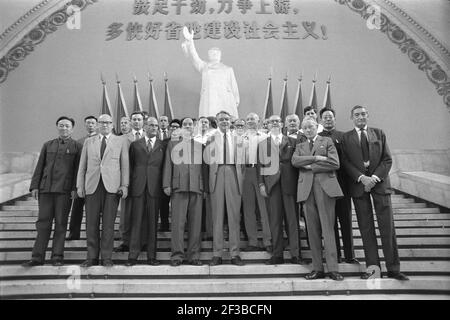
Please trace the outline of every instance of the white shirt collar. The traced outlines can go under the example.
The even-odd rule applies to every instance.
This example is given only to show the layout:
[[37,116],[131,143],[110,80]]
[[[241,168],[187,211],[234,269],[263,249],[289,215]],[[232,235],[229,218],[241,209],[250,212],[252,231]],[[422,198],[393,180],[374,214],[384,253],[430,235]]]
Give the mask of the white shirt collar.
[[[112,133],[109,134],[105,136],[107,141],[108,139],[109,141],[110,136],[111,138]],[[104,136],[105,135],[99,134],[100,141],[101,140],[102,140]]]

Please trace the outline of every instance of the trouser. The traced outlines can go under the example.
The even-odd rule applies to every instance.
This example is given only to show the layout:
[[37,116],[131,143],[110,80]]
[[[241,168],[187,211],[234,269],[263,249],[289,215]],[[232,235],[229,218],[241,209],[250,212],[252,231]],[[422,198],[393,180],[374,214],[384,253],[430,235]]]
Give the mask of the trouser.
[[217,257],[222,257],[224,244],[224,234],[223,227],[225,208],[225,204],[228,218],[229,240],[229,246],[230,254],[232,258],[239,255],[240,235],[240,216],[241,196],[239,193],[239,188],[236,173],[236,169],[235,165],[218,165],[215,190],[211,194],[212,217],[213,223],[213,255]]
[[263,238],[263,243],[265,247],[271,245],[271,236],[265,199],[260,193],[257,178],[257,167],[246,167],[245,170],[243,186],[243,206],[245,227],[248,238],[248,246],[258,246],[257,231],[256,205],[257,203],[261,218]]
[[51,233],[53,220],[55,220],[55,228],[53,237],[52,256],[51,255],[52,260],[56,260],[63,259],[64,245],[67,228],[67,224],[71,201],[70,201],[70,193],[39,193],[38,203],[39,207],[38,219],[36,223],[37,235],[32,252],[32,260],[40,262],[45,262],[45,252],[47,248]]
[[[137,259],[141,250],[142,238],[142,233],[144,229],[146,229],[146,235],[145,240],[147,243],[147,259],[156,259],[157,239],[157,223],[160,197],[151,197],[148,193],[148,191],[146,187],[142,196],[132,197],[132,210],[131,219],[132,223],[131,228],[130,244],[129,259]],[[144,223],[147,228],[143,228]]]
[[201,236],[201,216],[203,199],[202,194],[191,192],[174,192],[171,198],[172,210],[171,219],[171,260],[184,260],[184,233],[186,220],[188,224],[188,239],[187,260],[196,260],[200,258]]
[[169,229],[169,211],[170,197],[163,193],[162,194],[161,198],[160,196],[159,205],[159,211],[161,224],[161,228],[164,229]]
[[325,255],[328,271],[329,272],[338,272],[338,264],[337,259],[336,244],[334,236],[335,208],[335,198],[331,198],[325,193],[320,185],[319,179],[315,174],[311,191],[305,203],[305,212],[308,231],[309,242],[311,250],[313,269],[316,271],[323,271],[322,255],[322,236],[324,241]]
[[341,256],[341,245],[340,241],[339,232],[338,222],[339,222],[344,252],[345,259],[354,259],[353,235],[352,222],[351,201],[350,197],[345,197],[336,200],[335,211],[335,226],[334,224],[335,238],[338,258],[342,257]]
[[211,198],[209,192],[204,200],[203,198],[202,213],[202,231],[204,231],[207,237],[212,237],[213,235],[212,213],[211,200]]
[[122,243],[125,245],[129,246],[131,230],[131,217],[132,203],[132,199],[133,198],[129,197],[125,199],[122,199],[121,201],[120,220],[120,224],[119,228],[121,236]]
[[[94,260],[98,259],[100,251],[102,260],[111,260],[114,243],[114,228],[118,205],[119,203],[119,196],[116,194],[107,192],[104,185],[101,177],[96,190],[92,195],[86,195],[86,221],[87,243],[87,260]],[[100,219],[101,217],[102,224],[101,237],[100,234]]]
[[83,211],[85,203],[85,199],[83,198],[78,197],[73,200],[69,227],[69,235],[73,237],[74,238],[80,238],[80,233],[83,215]]
[[388,271],[396,272],[400,272],[400,263],[396,238],[390,194],[383,195],[372,193],[364,193],[362,197],[357,198],[353,198],[359,227],[361,234],[365,254],[366,266],[375,265],[380,266],[380,261],[378,253],[378,248],[374,222],[372,205],[370,199],[370,195],[372,196],[375,208],[383,252],[386,263],[386,267]]

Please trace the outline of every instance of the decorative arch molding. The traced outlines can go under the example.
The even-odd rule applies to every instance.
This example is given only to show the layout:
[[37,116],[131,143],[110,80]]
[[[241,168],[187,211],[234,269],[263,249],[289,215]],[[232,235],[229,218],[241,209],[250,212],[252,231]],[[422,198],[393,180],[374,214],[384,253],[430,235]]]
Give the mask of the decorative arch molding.
[[[353,11],[360,14],[363,19],[368,19],[372,14],[371,5],[375,4],[385,9],[381,14],[380,31],[386,34],[389,40],[398,46],[419,69],[425,72],[428,79],[434,84],[438,94],[443,97],[443,101],[450,112],[450,84],[448,74],[450,70],[450,51],[424,28],[390,0],[335,0],[338,4],[345,5]],[[0,80],[0,84],[6,81],[9,73],[19,66],[19,62],[32,52],[37,45],[45,40],[46,36],[56,31],[60,26],[65,24],[68,18],[67,7],[74,4],[82,10],[99,0],[43,0],[20,18],[0,35]],[[402,29],[408,29],[408,33]]]
[[[371,7],[374,3],[385,9],[381,14],[380,31],[386,34],[389,40],[398,46],[401,51],[406,54],[411,62],[417,65],[418,69],[424,71],[427,77],[434,85],[438,94],[443,97],[443,101],[450,112],[450,83],[448,75],[450,68],[450,54],[449,50],[424,28],[391,1],[387,0],[334,0],[342,5],[345,5],[353,11],[360,14],[365,21],[374,14]],[[408,35],[399,25],[408,30]]]
[[26,58],[34,49],[39,44],[43,42],[48,35],[56,31],[60,26],[65,24],[69,16],[66,9],[71,5],[79,6],[80,10],[84,10],[89,5],[98,1],[96,0],[74,0],[70,1],[64,0],[44,0],[31,9],[3,32],[0,36],[0,74],[0,84],[5,82],[10,72],[18,67],[20,62]]

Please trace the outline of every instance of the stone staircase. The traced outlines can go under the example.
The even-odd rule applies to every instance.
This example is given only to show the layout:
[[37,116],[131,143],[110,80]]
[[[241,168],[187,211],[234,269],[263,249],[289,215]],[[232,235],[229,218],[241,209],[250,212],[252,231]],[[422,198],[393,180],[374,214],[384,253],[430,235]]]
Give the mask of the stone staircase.
[[[329,279],[308,281],[302,277],[311,271],[311,266],[287,264],[271,266],[263,264],[270,255],[264,251],[242,252],[241,256],[247,265],[240,267],[229,264],[229,253],[224,252],[224,265],[211,267],[206,264],[212,257],[212,241],[202,241],[201,259],[206,265],[200,266],[183,265],[178,267],[170,267],[170,232],[158,232],[158,259],[163,263],[159,266],[149,266],[145,264],[146,254],[142,253],[140,257],[141,264],[131,267],[124,266],[128,253],[114,253],[113,258],[116,265],[111,268],[97,266],[85,269],[78,266],[86,257],[86,237],[83,220],[81,240],[65,242],[65,267],[55,267],[48,265],[24,269],[20,264],[30,259],[36,233],[35,228],[38,207],[36,201],[27,196],[12,203],[3,205],[0,212],[0,299],[30,298],[34,299],[61,298],[116,298],[251,299],[358,299],[435,298],[450,299],[450,210],[433,207],[396,193],[392,198],[397,237],[402,270],[412,280],[404,282],[385,278],[366,281],[359,279],[359,274],[365,269],[362,243],[355,216],[353,216],[354,240],[356,257],[361,261],[362,265],[340,264],[340,271],[346,278],[340,283]],[[302,258],[310,259],[305,233],[301,233]],[[247,245],[242,233],[241,248]],[[115,221],[117,236],[119,219]],[[285,258],[289,258],[289,252],[285,251]],[[115,241],[116,247],[121,241]]]

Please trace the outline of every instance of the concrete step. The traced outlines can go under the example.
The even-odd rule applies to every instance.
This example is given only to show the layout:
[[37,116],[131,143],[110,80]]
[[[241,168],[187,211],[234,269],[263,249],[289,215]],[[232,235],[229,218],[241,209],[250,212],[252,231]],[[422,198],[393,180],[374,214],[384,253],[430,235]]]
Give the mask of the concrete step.
[[[399,253],[400,259],[429,259],[433,260],[440,259],[450,259],[450,249],[446,248],[432,248],[428,249],[414,248],[400,248]],[[28,261],[31,257],[31,252],[23,252],[7,251],[5,252],[0,252],[0,263],[4,262],[21,261]],[[264,251],[260,251],[256,252],[241,252],[241,258],[244,260],[264,260],[268,259],[272,256]],[[85,260],[87,253],[84,251],[74,251],[66,250],[64,253],[64,257],[67,262],[73,260],[80,261]],[[170,254],[169,250],[165,252],[159,251],[157,253],[157,259],[163,261],[169,261],[171,253]],[[119,261],[124,261],[128,259],[128,253],[113,253],[113,259]],[[200,259],[205,261],[211,259],[213,255],[212,251],[202,251],[200,254]],[[362,249],[355,249],[355,257],[362,260],[364,257],[364,253]],[[301,254],[303,258],[311,259],[310,250],[303,250]],[[229,260],[230,256],[228,251],[224,251],[223,256],[224,260]],[[141,253],[139,260],[146,260],[146,253]],[[46,256],[47,261],[51,258],[51,252],[47,251]],[[290,258],[289,252],[285,251],[284,255],[286,259]],[[383,254],[381,249],[379,249],[379,255],[382,256]]]
[[362,280],[356,277],[349,277],[342,281],[338,282],[328,279],[310,281],[300,278],[279,277],[269,278],[249,278],[225,279],[219,278],[201,279],[98,279],[80,280],[80,286],[75,286],[73,282],[68,285],[68,281],[64,279],[25,280],[2,281],[0,287],[3,298],[52,297],[91,297],[91,298],[114,295],[118,297],[130,297],[134,296],[147,297],[181,297],[206,296],[210,297],[219,296],[224,297],[258,295],[300,295],[321,294],[325,295],[340,294],[373,294],[389,292],[394,293],[409,293],[450,294],[450,277],[442,276],[413,276],[410,281],[400,282],[393,279],[380,279],[376,281],[370,281]]
[[[398,221],[395,221],[395,228],[412,228],[416,227],[427,228],[450,228],[450,220],[427,220],[415,221],[402,220]],[[27,222],[0,222],[0,230],[29,230],[31,231],[36,229],[35,219],[33,223]],[[353,229],[358,229],[358,223],[355,221],[352,223]],[[115,230],[119,231],[119,224],[117,221],[115,225]],[[81,230],[85,230],[85,224],[81,224]]]
[[[414,246],[421,247],[427,246],[428,247],[434,246],[441,247],[450,247],[450,236],[448,237],[437,237],[433,238],[429,237],[413,238],[398,238],[397,243],[399,247],[406,246],[410,247]],[[35,239],[31,239],[29,240],[0,240],[0,250],[9,251],[16,249],[20,249],[22,251],[28,250],[30,252],[33,247]],[[81,240],[65,241],[65,249],[86,250],[86,239],[79,239]],[[170,238],[158,240],[158,250],[165,250],[171,248]],[[202,250],[208,249],[212,250],[212,241],[202,241],[201,246]],[[362,248],[362,238],[354,238],[354,247],[358,249]],[[307,241],[304,237],[301,241],[301,246],[306,249],[308,245]],[[242,249],[247,247],[248,241],[241,240],[240,245]],[[114,247],[118,247],[123,241],[114,241]],[[50,240],[48,247],[52,248],[52,240]],[[228,248],[228,242],[225,242],[225,248]],[[381,245],[381,240],[378,238],[378,244]],[[187,242],[185,239],[185,247],[187,246]],[[262,252],[265,249],[261,249]]]

